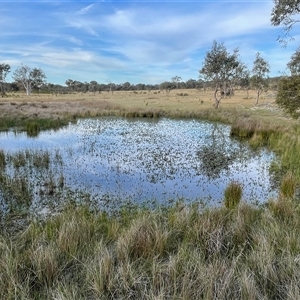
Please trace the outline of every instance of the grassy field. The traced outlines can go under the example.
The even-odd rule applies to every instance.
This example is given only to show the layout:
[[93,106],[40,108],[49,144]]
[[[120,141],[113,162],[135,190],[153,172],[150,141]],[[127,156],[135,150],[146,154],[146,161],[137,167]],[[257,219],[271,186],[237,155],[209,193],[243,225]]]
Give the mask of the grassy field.
[[[120,92],[95,94],[53,95],[14,95],[1,99],[0,110],[4,126],[13,120],[21,127],[34,121],[40,126],[49,119],[70,120],[87,116],[115,115],[131,117],[159,117],[203,118],[232,124],[232,135],[247,139],[252,147],[266,146],[278,154],[280,161],[272,166],[273,170],[280,178],[280,196],[258,207],[240,202],[241,188],[233,183],[225,190],[223,207],[207,209],[198,203],[187,205],[179,202],[169,207],[158,206],[152,209],[127,205],[109,214],[96,208],[80,199],[70,199],[61,212],[41,219],[28,215],[22,218],[11,211],[8,216],[0,215],[0,281],[1,299],[225,299],[300,299],[300,212],[299,199],[296,192],[300,176],[300,156],[299,123],[282,114],[275,104],[274,92],[265,93],[258,106],[254,106],[256,92],[250,91],[248,99],[245,91],[237,91],[234,97],[222,101],[220,109],[213,109],[212,93],[193,90],[174,90],[169,93],[156,91]],[[9,182],[1,174],[0,183],[18,191],[15,195],[21,203],[29,201],[25,181]],[[5,166],[5,156],[0,147],[0,174]]]

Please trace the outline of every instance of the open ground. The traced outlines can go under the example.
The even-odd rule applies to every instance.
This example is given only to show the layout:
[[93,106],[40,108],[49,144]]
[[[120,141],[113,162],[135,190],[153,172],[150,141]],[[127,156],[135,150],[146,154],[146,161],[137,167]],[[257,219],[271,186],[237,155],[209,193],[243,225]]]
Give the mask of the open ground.
[[[193,89],[165,91],[116,91],[112,93],[107,92],[95,93],[78,93],[58,95],[50,94],[32,94],[30,97],[20,93],[10,94],[6,97],[0,99],[0,116],[5,117],[14,116],[26,118],[36,117],[41,118],[54,118],[68,115],[85,116],[89,116],[102,115],[106,113],[127,113],[135,111],[150,111],[159,112],[171,116],[188,116],[197,112],[213,108],[214,103],[212,91],[205,91]],[[227,109],[233,108],[258,109],[263,108],[268,110],[272,109],[276,109],[275,102],[275,92],[270,91],[262,95],[258,106],[254,105],[256,97],[256,91],[250,90],[247,96],[247,91],[237,90],[234,96],[226,98],[222,100],[221,107]]]

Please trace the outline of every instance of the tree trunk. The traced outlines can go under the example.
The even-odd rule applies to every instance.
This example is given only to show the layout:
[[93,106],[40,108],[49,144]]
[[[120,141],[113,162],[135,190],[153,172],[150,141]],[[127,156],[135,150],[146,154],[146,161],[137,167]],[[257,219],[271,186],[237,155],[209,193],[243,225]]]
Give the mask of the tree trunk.
[[261,90],[260,92],[260,89],[258,89],[257,92],[256,104],[257,106],[259,99]]
[[217,88],[216,88],[214,93],[215,103],[215,108],[218,109],[221,101],[223,97],[222,98],[222,94],[218,99],[218,93],[219,89]]

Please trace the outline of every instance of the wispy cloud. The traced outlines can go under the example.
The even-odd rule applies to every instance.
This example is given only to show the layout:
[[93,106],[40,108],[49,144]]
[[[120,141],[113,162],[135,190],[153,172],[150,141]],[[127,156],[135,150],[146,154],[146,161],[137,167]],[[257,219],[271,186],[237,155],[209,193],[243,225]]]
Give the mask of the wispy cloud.
[[83,8],[82,8],[78,11],[75,13],[78,15],[84,15],[88,13],[94,6],[94,4],[92,4],[87,6]]
[[20,2],[6,3],[5,12],[0,10],[0,21],[2,32],[0,60],[11,61],[13,66],[19,63],[24,63],[43,66],[49,80],[54,82],[74,76],[88,81],[109,78],[113,81],[121,81],[158,83],[177,75],[185,80],[197,77],[206,52],[212,46],[212,40],[223,41],[229,50],[239,47],[242,59],[251,67],[256,51],[262,52],[270,63],[275,76],[280,68],[284,69],[292,52],[297,48],[297,43],[290,43],[288,49],[283,50],[277,41],[278,29],[270,26],[271,1],[262,1],[258,3],[253,1],[189,1],[185,2],[155,1],[95,1],[58,1],[54,4],[46,2],[28,2],[26,6]]

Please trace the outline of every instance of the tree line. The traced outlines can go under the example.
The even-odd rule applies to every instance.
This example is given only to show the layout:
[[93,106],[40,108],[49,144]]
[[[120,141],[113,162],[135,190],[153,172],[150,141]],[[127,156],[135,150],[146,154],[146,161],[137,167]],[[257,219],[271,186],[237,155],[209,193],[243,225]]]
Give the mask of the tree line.
[[[234,49],[232,53],[228,51],[223,42],[214,41],[211,49],[207,52],[202,65],[199,71],[199,80],[191,79],[183,83],[181,76],[174,76],[170,81],[166,81],[156,85],[146,84],[131,84],[128,82],[121,84],[116,84],[109,81],[106,84],[95,81],[87,82],[81,82],[76,80],[68,79],[63,86],[46,82],[46,76],[43,70],[39,68],[33,68],[23,65],[15,70],[12,77],[15,81],[7,84],[6,80],[7,76],[11,70],[9,65],[4,63],[0,64],[0,90],[3,98],[6,90],[15,90],[24,89],[29,96],[33,90],[55,93],[84,92],[93,92],[93,93],[105,91],[112,92],[122,90],[164,90],[169,93],[171,89],[180,88],[193,88],[204,89],[208,87],[213,89],[213,94],[215,102],[215,107],[218,108],[222,99],[233,94],[235,88],[240,87],[246,89],[255,88],[257,92],[256,101],[257,105],[261,93],[266,89],[270,82],[268,75],[270,72],[270,66],[267,60],[257,51],[251,70],[241,61],[238,48]],[[282,76],[278,84],[278,91],[276,100],[277,104],[294,117],[297,118],[300,116],[300,46],[293,55],[287,65],[287,71],[290,75]],[[300,0],[274,0],[274,7],[271,14],[271,22],[273,26],[283,26],[283,36],[278,37],[278,41],[286,45],[291,38],[289,33],[293,26],[300,21],[294,16],[298,17],[300,12]]]

